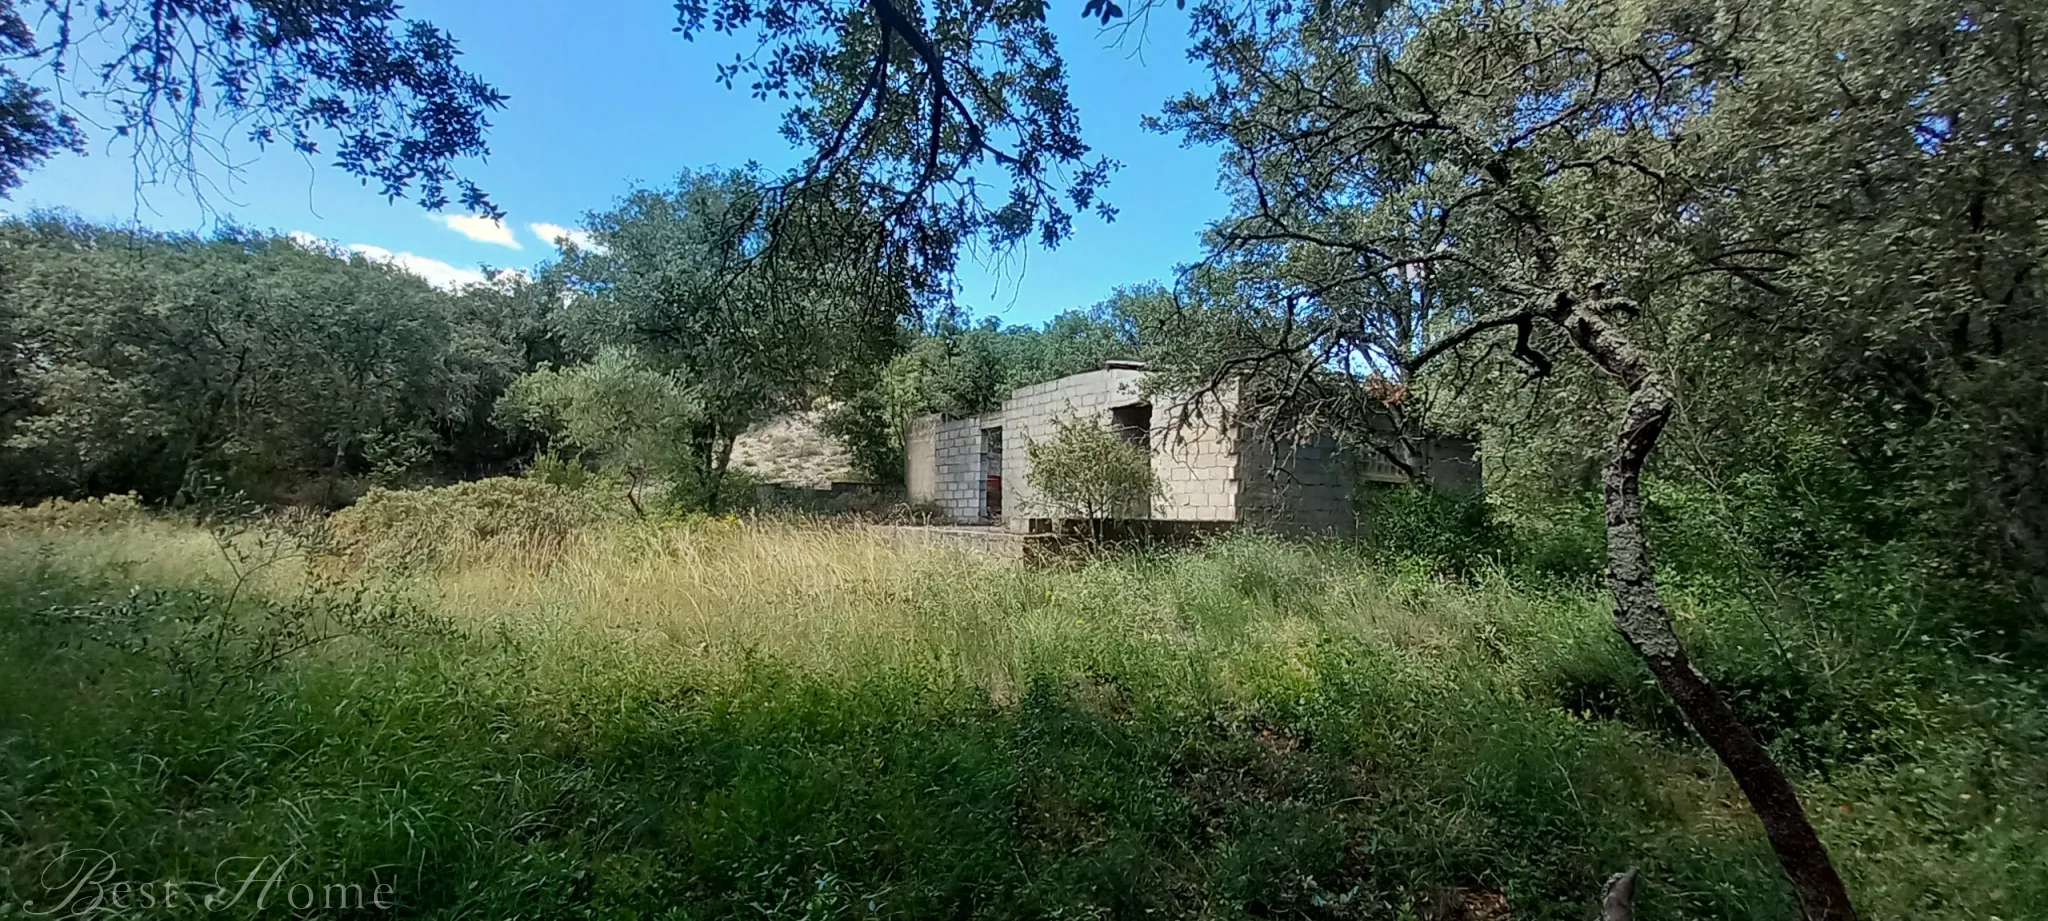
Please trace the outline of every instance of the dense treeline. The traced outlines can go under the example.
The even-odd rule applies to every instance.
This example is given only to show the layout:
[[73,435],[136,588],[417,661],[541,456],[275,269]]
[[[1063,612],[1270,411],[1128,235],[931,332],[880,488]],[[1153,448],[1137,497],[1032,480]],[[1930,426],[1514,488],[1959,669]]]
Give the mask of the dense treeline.
[[[773,297],[694,299],[663,272],[677,254],[676,242],[633,244],[703,217],[706,195],[730,193],[737,179],[706,174],[671,192],[640,192],[595,226],[603,251],[575,252],[531,275],[508,272],[451,293],[389,265],[289,238],[235,229],[207,237],[95,226],[52,214],[0,224],[0,503],[133,492],[152,502],[176,504],[210,492],[238,492],[269,503],[342,504],[369,485],[444,481],[518,470],[542,450],[634,482],[681,481],[704,503],[704,479],[721,472],[733,439],[751,425],[825,401],[837,431],[870,473],[886,479],[897,473],[900,423],[926,412],[975,413],[995,406],[1011,389],[1136,354],[1133,293],[1033,328],[949,315],[924,326],[897,322],[839,337],[815,335],[833,319],[818,312],[807,322],[768,322],[784,305]],[[643,295],[616,280],[662,278],[668,286]],[[759,329],[781,329],[785,338],[761,338]]]
[[152,501],[179,501],[207,490],[234,489],[268,501],[338,503],[372,479],[477,475],[505,468],[527,448],[489,423],[490,406],[512,379],[541,362],[565,357],[541,295],[523,278],[509,274],[459,293],[443,292],[396,268],[270,235],[230,230],[208,238],[96,227],[49,215],[0,223],[0,499],[8,501],[133,491]]

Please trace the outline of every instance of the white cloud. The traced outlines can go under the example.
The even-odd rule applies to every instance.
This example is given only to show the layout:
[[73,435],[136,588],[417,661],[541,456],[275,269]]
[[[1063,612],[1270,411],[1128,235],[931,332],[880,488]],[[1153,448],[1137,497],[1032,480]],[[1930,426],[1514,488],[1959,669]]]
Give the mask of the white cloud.
[[523,248],[510,227],[501,221],[477,215],[430,215],[433,219],[475,241],[504,246],[515,249]]
[[[467,285],[487,282],[491,279],[481,270],[461,267],[439,260],[407,252],[396,252],[384,247],[365,243],[344,244],[301,230],[293,230],[286,235],[291,241],[308,250],[344,259],[353,254],[359,254],[372,261],[391,265],[421,278],[438,288],[454,290]],[[503,285],[516,279],[531,277],[524,269],[504,269],[497,272],[497,283]]]
[[529,229],[538,237],[551,245],[560,246],[559,241],[565,239],[581,249],[602,253],[603,247],[597,244],[593,236],[587,231],[544,222],[537,222],[528,224]]
[[452,290],[464,285],[485,282],[486,276],[477,269],[464,269],[442,261],[406,252],[396,252],[370,244],[356,243],[347,245],[347,250],[362,255],[370,260],[389,264],[422,278],[436,287]]

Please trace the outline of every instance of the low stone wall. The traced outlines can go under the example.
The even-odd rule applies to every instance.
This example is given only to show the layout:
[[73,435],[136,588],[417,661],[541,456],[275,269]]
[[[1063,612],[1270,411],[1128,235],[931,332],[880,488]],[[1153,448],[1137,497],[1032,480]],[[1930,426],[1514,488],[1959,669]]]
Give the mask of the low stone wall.
[[870,483],[850,482],[834,482],[827,489],[787,484],[763,484],[755,486],[755,507],[763,512],[799,512],[825,515],[850,513],[877,512],[902,503],[907,499],[904,489]]
[[1025,534],[1063,538],[1094,538],[1110,543],[1154,542],[1161,543],[1186,543],[1221,534],[1238,527],[1236,522],[1218,520],[1143,519],[1067,519],[1031,518],[1026,521]]
[[1027,557],[1027,536],[1010,532],[998,526],[894,525],[876,525],[869,528],[871,533],[904,546],[957,550],[984,554],[1000,559],[1022,561]]

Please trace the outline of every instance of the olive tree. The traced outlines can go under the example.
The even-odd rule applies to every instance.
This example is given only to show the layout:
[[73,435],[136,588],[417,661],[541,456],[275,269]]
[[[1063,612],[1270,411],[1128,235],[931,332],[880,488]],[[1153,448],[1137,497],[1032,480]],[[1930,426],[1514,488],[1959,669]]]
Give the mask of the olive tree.
[[502,424],[539,431],[548,438],[548,450],[566,450],[623,481],[627,499],[637,513],[644,513],[639,495],[658,478],[688,468],[681,460],[692,431],[701,424],[703,409],[695,394],[674,375],[654,370],[619,350],[608,350],[589,363],[561,369],[544,366],[515,380],[499,400],[495,414]]
[[[1369,413],[1455,387],[1476,367],[1518,364],[1530,378],[1561,381],[1612,425],[1600,477],[1614,625],[1746,793],[1808,919],[1853,919],[1848,893],[1785,772],[1690,656],[1658,589],[1642,503],[1642,473],[1676,411],[1676,388],[1664,359],[1668,331],[1706,291],[1776,291],[1775,277],[1800,257],[1788,233],[1701,218],[1751,191],[1747,179],[1778,164],[1771,146],[1700,148],[1712,116],[1782,87],[1744,67],[1753,52],[1802,28],[1801,4],[1764,4],[1738,12],[1710,2],[1484,0],[1461,6],[1328,7],[1305,22],[1248,16],[1234,4],[1208,2],[1194,13],[1214,87],[1171,103],[1159,124],[1198,142],[1222,145],[1236,213],[1212,229],[1217,264],[1250,318],[1221,325],[1236,337],[1203,367],[1161,368],[1181,386],[1235,387],[1245,414],[1360,427]],[[1861,66],[1863,49],[1847,46],[1843,67]]]

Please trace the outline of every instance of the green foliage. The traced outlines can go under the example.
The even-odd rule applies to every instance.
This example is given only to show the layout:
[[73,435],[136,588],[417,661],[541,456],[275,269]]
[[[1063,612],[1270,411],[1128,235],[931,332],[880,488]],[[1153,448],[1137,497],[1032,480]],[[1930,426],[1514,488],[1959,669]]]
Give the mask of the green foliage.
[[[1418,565],[1441,575],[1472,579],[1494,572],[1508,572],[1535,580],[1591,585],[1603,571],[1606,559],[1605,534],[1597,495],[1558,496],[1534,509],[1495,495],[1445,493],[1413,486],[1369,484],[1361,497],[1363,535],[1372,551],[1402,565]],[[1727,571],[1724,557],[1695,557],[1689,552],[1674,552],[1661,528],[1656,545],[1660,553],[1675,558],[1679,566],[1660,571],[1660,580],[1687,585],[1694,573]],[[1649,505],[1661,520],[1670,512],[1653,499]]]
[[[1745,397],[1714,413],[1713,422],[1745,417],[1771,455],[1807,454],[1833,470],[1801,473],[1802,486],[1827,496],[1845,485],[1863,491],[1855,502],[1830,503],[1824,514],[1853,529],[1867,522],[1947,559],[1946,576],[2005,601],[2009,625],[2037,617],[2048,566],[2048,506],[2041,374],[2048,335],[2041,312],[2042,282],[2031,268],[2048,249],[2048,232],[2036,218],[2048,196],[2048,168],[2028,147],[2032,134],[2017,127],[2048,116],[2048,101],[2018,75],[2045,60],[2039,43],[2019,38],[2039,20],[2036,12],[1963,3],[1886,3],[1873,7],[1818,1],[1792,15],[1832,25],[1816,31],[1786,21],[1751,46],[1743,83],[1754,91],[1729,95],[1697,128],[1702,160],[1718,157],[1751,194],[1722,198],[1701,216],[1733,235],[1786,241],[1803,255],[1780,274],[1780,291],[1695,292],[1699,328],[1727,330],[1693,355],[1704,387],[1741,380]],[[1730,471],[1755,443],[1729,441],[1709,455]],[[1788,156],[1729,158],[1762,141]],[[1792,216],[1810,208],[1829,217],[1813,223]]]
[[663,506],[669,513],[713,513],[734,514],[748,512],[755,507],[757,481],[745,470],[728,470],[715,481],[709,480],[692,467],[672,468],[661,496]]
[[595,486],[600,476],[577,456],[567,456],[552,450],[541,450],[521,472],[522,476],[555,486],[575,490]]
[[1012,370],[1005,365],[1007,335],[987,323],[965,330],[943,328],[932,335],[921,336],[886,366],[881,382],[881,394],[889,416],[900,427],[918,416],[934,412],[959,417],[975,415],[999,406],[1009,393]]
[[[830,392],[851,390],[842,379],[867,375],[898,346],[898,320],[909,312],[912,281],[886,267],[849,276],[844,266],[861,255],[834,247],[835,230],[867,220],[857,208],[812,207],[777,212],[776,193],[750,172],[686,174],[669,190],[636,189],[609,211],[591,214],[585,221],[595,245],[571,250],[551,272],[577,293],[567,309],[566,325],[581,344],[621,347],[647,368],[673,377],[699,407],[676,464],[680,478],[702,483],[711,497],[718,497],[736,436],[777,414],[805,409]],[[805,246],[782,246],[773,260],[755,258],[778,236],[804,239]]]
[[905,461],[902,440],[902,426],[890,411],[887,396],[877,386],[867,386],[829,406],[821,415],[820,429],[839,444],[848,454],[855,469],[880,483],[894,484],[903,482]]
[[353,505],[332,515],[332,553],[352,567],[405,572],[461,563],[495,553],[508,553],[525,559],[545,559],[557,552],[582,527],[625,515],[627,507],[610,491],[571,489],[534,479],[492,478],[427,489],[398,490],[372,489]]
[[1097,198],[1115,165],[1082,142],[1078,114],[1068,97],[1065,68],[1045,5],[1037,0],[986,0],[946,7],[891,3],[871,7],[845,0],[797,0],[764,6],[741,0],[679,5],[676,30],[691,38],[705,31],[755,37],[758,47],[718,72],[727,87],[746,82],[757,97],[789,101],[781,134],[807,158],[784,182],[798,201],[838,197],[853,188],[879,220],[859,230],[874,250],[870,264],[903,265],[938,288],[952,278],[959,247],[978,242],[1002,251],[1033,239],[1052,247],[1070,235],[1075,214],[1093,211],[1107,219],[1115,211]]
[[[1483,434],[1489,489],[1509,520],[1573,544],[1621,407],[1620,393],[1559,328],[1503,324],[1468,341],[1449,338],[1553,292],[1614,305],[1611,315],[1672,383],[1680,410],[1650,461],[1659,556],[1678,579],[1764,586],[1882,557],[1919,570],[1897,581],[1930,587],[1928,602],[1977,629],[1991,655],[2028,651],[2048,589],[2048,484],[2041,280],[2048,174],[2031,126],[2048,117],[2048,100],[2021,77],[2046,63],[2034,12],[1962,2],[1854,3],[1800,0],[1740,15],[1710,3],[1492,2],[1336,7],[1303,30],[1285,14],[1257,22],[1220,3],[1199,5],[1196,50],[1213,80],[1169,104],[1158,124],[1223,149],[1234,212],[1210,232],[1221,257],[1189,274],[1152,364],[1174,384],[1203,380],[1227,367],[1244,379],[1248,411],[1368,434],[1382,412]],[[1414,375],[1417,358],[1462,341]]]
[[1469,575],[1486,567],[1506,564],[1512,553],[1510,531],[1495,519],[1485,497],[1475,494],[1449,494],[1410,485],[1368,487],[1362,513],[1368,542],[1392,554],[1425,563],[1446,572]]
[[150,502],[192,498],[199,484],[214,480],[269,500],[330,498],[365,476],[470,467],[505,449],[475,432],[498,389],[521,369],[518,358],[459,296],[442,292],[395,268],[313,249],[282,238],[231,232],[209,239],[115,230],[40,216],[0,226],[0,389],[9,399],[0,413],[0,498],[16,501],[134,491]]
[[[407,915],[994,917],[1421,917],[1450,888],[1500,892],[1516,919],[1577,921],[1615,866],[1643,868],[1642,911],[1671,919],[1782,919],[1792,911],[1784,886],[1734,804],[1742,795],[1667,710],[1642,667],[1605,624],[1605,600],[1581,587],[1476,575],[1462,581],[1345,550],[1238,537],[1196,553],[1127,556],[1051,571],[896,551],[853,534],[697,522],[659,526],[624,520],[583,530],[549,569],[508,551],[421,585],[431,617],[381,592],[302,594],[285,580],[228,605],[231,574],[149,564],[189,536],[200,559],[218,559],[207,536],[169,530],[44,536],[0,531],[0,670],[0,708],[11,742],[0,749],[1,899],[35,899],[42,868],[81,840],[118,855],[125,878],[203,881],[227,857],[291,854],[290,879],[392,881]],[[2048,702],[2027,675],[1885,620],[1864,596],[1823,613],[1865,643],[1816,649],[1815,668],[1788,670],[1747,610],[1679,602],[1708,667],[1784,756],[1871,917],[2036,918],[2048,904]],[[280,604],[286,621],[360,625],[268,663],[261,625]],[[242,612],[248,632],[210,643],[224,606]]]
[[992,317],[968,326],[946,320],[915,340],[905,353],[891,360],[882,382],[883,397],[898,424],[932,412],[968,417],[997,408],[1014,389],[1100,368],[1105,360],[1138,358],[1141,320],[1150,304],[1165,295],[1154,287],[1136,286],[1118,290],[1111,298],[1091,308],[1060,313],[1041,327],[1002,326]]
[[687,457],[693,435],[704,425],[703,405],[674,375],[656,371],[619,351],[605,351],[590,363],[559,370],[545,366],[516,380],[500,398],[495,414],[502,423],[545,433],[550,448],[571,450],[595,464],[596,468],[623,481],[629,501],[638,508],[637,493],[666,471],[692,469]]
[[1149,502],[1162,492],[1149,452],[1098,423],[1070,417],[1055,418],[1052,437],[1032,441],[1025,447],[1029,461],[1028,481],[1042,495],[1043,511],[1053,517],[1092,519],[1147,517]]

